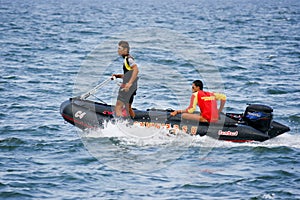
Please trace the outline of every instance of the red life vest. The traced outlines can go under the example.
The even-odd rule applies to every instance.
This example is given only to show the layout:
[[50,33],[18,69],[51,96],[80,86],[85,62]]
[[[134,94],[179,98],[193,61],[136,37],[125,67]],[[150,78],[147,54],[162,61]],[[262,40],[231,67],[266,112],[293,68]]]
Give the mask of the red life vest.
[[214,122],[218,121],[219,116],[218,112],[217,103],[216,99],[213,93],[200,90],[199,92],[198,90],[198,105],[201,111],[201,116],[204,118],[209,122]]

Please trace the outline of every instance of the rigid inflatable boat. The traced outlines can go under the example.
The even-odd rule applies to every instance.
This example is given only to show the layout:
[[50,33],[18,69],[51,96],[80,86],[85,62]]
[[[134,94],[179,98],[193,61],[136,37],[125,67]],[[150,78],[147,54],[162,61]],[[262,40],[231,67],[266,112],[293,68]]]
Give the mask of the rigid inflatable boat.
[[[182,119],[180,114],[173,117],[169,114],[174,110],[170,109],[163,110],[151,108],[153,109],[142,110],[134,109],[135,115],[134,119],[130,117],[123,120],[128,120],[130,125],[135,126],[162,128],[166,128],[173,134],[180,132],[192,135],[208,136],[220,140],[236,142],[266,141],[291,130],[286,126],[273,120],[273,109],[269,106],[257,104],[252,104],[247,106],[243,113],[231,113],[221,114],[218,122],[214,123],[205,123]],[[77,97],[78,98],[71,98],[62,103],[60,108],[60,112],[64,120],[83,130],[88,129],[92,129],[103,128],[104,124],[109,121],[113,122],[117,120],[114,116],[114,106],[103,103],[92,101]]]

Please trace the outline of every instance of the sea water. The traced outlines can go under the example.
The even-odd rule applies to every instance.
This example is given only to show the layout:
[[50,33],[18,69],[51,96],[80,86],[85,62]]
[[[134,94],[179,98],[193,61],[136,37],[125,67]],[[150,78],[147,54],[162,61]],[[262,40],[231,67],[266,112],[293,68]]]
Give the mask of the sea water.
[[[300,139],[299,133],[300,121],[299,105],[300,99],[300,36],[300,3],[296,0],[266,1],[248,0],[211,1],[181,0],[151,1],[147,0],[137,1],[58,0],[42,1],[17,0],[13,1],[2,0],[0,4],[0,42],[1,46],[0,89],[1,93],[0,134],[0,199],[300,199],[299,179]],[[122,72],[121,60],[116,53],[118,40],[128,40],[131,46],[131,52],[139,66],[139,87],[133,106],[139,109],[155,108],[164,109],[168,108],[177,109],[185,108],[189,103],[192,81],[196,79],[204,80],[206,90],[222,92],[228,96],[224,112],[243,113],[248,103],[258,103],[271,106],[274,110],[274,120],[289,126],[291,131],[269,141],[249,143],[234,143],[214,140],[208,137],[190,136],[184,134],[170,135],[165,129],[130,127],[123,123],[115,124],[107,123],[103,129],[82,131],[63,121],[59,111],[60,104],[72,96],[80,95],[106,79],[113,73]],[[118,86],[112,81],[98,91],[92,99],[115,104]]]

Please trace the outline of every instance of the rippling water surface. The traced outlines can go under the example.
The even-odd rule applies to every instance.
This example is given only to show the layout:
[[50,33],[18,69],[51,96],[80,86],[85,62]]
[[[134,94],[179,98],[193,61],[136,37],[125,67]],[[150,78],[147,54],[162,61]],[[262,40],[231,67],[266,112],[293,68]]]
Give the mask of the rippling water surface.
[[[208,1],[184,0],[149,1],[105,1],[51,0],[46,2],[22,0],[11,1],[2,0],[0,4],[0,41],[1,49],[0,103],[1,107],[0,120],[0,199],[235,199],[300,199],[299,179],[300,139],[299,133],[300,121],[300,50],[300,4],[298,0],[264,1],[251,0]],[[204,80],[206,89],[223,92],[227,95],[226,111],[242,112],[248,103],[262,103],[273,107],[275,120],[290,127],[291,131],[267,142],[239,144],[218,141],[205,137],[178,136],[166,137],[162,130],[147,130],[131,129],[122,124],[118,126],[109,124],[103,130],[83,132],[64,122],[59,113],[60,103],[72,96],[78,95],[104,80],[112,73],[121,72],[120,59],[117,54],[117,42],[124,39],[129,41],[140,70],[139,90],[133,105],[140,109],[155,108],[182,108],[188,104],[191,82],[196,79]],[[97,98],[109,103],[115,103],[117,86],[112,82],[96,94]]]

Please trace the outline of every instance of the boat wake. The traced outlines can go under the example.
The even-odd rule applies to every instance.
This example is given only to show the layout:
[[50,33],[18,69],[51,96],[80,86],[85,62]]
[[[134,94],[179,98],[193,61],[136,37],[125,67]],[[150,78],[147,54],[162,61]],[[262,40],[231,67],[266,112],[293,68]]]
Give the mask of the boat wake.
[[159,129],[152,127],[129,126],[126,122],[113,123],[109,121],[102,128],[92,130],[80,131],[80,137],[89,153],[107,167],[117,170],[122,171],[138,173],[153,171],[168,167],[174,162],[180,161],[182,157],[190,157],[192,152],[193,157],[195,156],[199,159],[205,159],[215,149],[230,149],[234,150],[235,148],[246,147],[254,148],[259,147],[274,148],[279,147],[300,148],[300,137],[295,135],[287,134],[280,136],[264,142],[235,143],[233,142],[223,141],[214,139],[208,136],[192,136],[182,132],[178,132],[175,134],[170,133],[168,129],[163,128]]
[[128,125],[126,121],[114,123],[110,121],[105,123],[103,128],[93,129],[87,130],[80,133],[80,138],[92,138],[96,139],[105,138],[114,138],[121,141],[125,144],[129,145],[144,146],[174,145],[187,146],[191,145],[196,138],[192,136],[177,130],[173,132],[172,130],[167,129],[163,127],[159,129],[154,127],[144,127],[132,125]]
[[271,139],[264,142],[246,142],[240,143],[217,140],[207,136],[202,136],[197,135],[193,136],[180,131],[170,133],[170,130],[163,127],[159,129],[152,127],[129,126],[127,122],[123,122],[113,123],[111,121],[104,123],[104,128],[100,128],[91,130],[91,129],[84,131],[80,131],[80,138],[99,138],[115,138],[115,140],[119,140],[122,144],[127,145],[143,146],[176,145],[190,147],[204,147],[208,148],[237,147],[245,146],[260,147],[278,147],[285,146],[293,148],[300,148],[300,136],[288,133],[279,136]]

